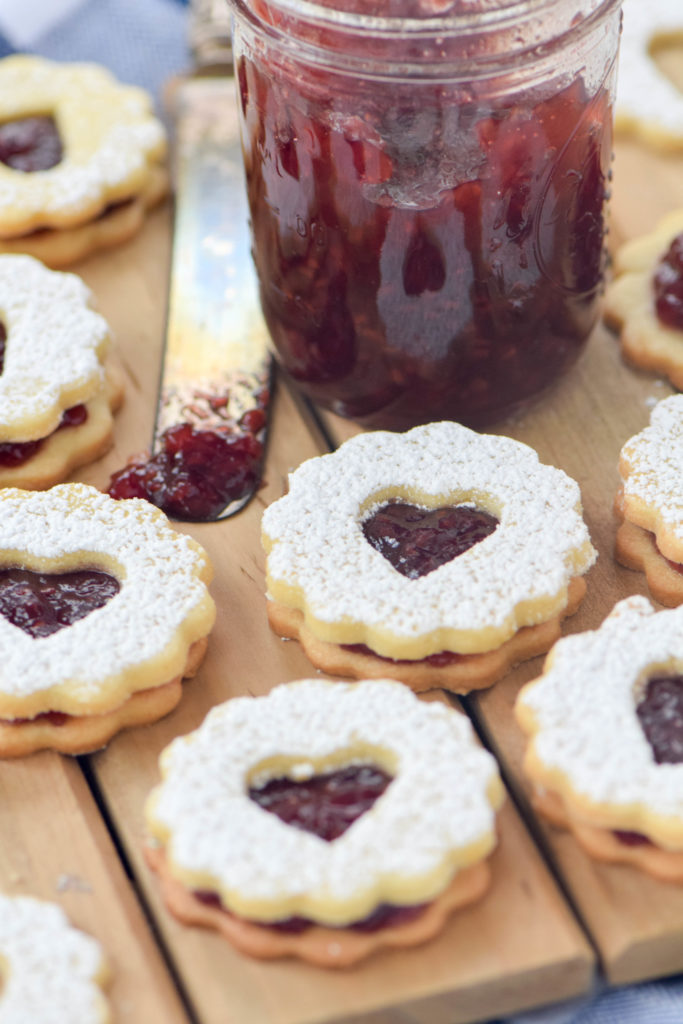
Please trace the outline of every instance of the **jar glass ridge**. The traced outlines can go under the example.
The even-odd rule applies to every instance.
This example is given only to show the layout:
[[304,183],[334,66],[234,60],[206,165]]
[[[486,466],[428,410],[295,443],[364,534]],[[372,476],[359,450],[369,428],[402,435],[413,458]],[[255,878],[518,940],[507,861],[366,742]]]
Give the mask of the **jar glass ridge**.
[[454,0],[233,0],[234,46],[254,254],[265,318],[281,365],[303,391],[319,403],[367,425],[400,429],[431,419],[448,418],[481,427],[517,410],[573,364],[596,321],[604,267],[605,213],[609,184],[613,95],[621,0]]

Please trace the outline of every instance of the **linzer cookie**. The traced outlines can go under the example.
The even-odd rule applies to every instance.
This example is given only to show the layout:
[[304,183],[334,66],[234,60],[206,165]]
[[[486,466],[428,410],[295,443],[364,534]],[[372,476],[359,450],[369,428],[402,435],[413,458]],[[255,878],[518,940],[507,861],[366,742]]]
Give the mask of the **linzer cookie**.
[[162,124],[153,114],[151,98],[141,89],[119,83],[108,71],[93,64],[55,63],[30,55],[13,55],[0,61],[0,253],[29,253],[54,268],[65,266],[97,250],[121,243],[139,231],[147,210],[160,201],[168,191],[168,175],[163,165],[166,152],[166,136]]
[[105,362],[111,342],[107,322],[90,307],[91,293],[82,280],[73,274],[51,271],[29,256],[0,256],[0,485],[39,489],[61,482],[76,468],[99,458],[112,444],[113,412],[123,401],[123,388],[119,373]]
[[173,709],[180,699],[182,678],[193,676],[201,662],[216,610],[207,588],[212,569],[205,552],[194,540],[173,530],[164,514],[142,499],[119,502],[84,484],[63,484],[46,491],[0,490],[0,645],[3,655],[0,671],[0,757],[20,756],[46,747],[74,755],[99,748],[124,727],[155,721]]
[[25,896],[10,897],[0,894],[0,1020],[5,1024],[108,1024],[112,1019],[109,1004],[102,992],[102,987],[108,979],[109,972],[99,945],[96,940],[71,926],[60,906]]
[[683,609],[656,612],[645,597],[635,596],[619,602],[599,629],[561,639],[547,657],[542,676],[522,689],[516,705],[516,717],[529,738],[523,767],[533,782],[538,810],[556,824],[571,828],[580,844],[596,859],[631,864],[663,880],[683,882]]
[[683,7],[679,0],[624,0],[623,23],[620,45],[619,71],[615,109],[615,130],[624,135],[630,135],[660,150],[670,151],[683,149],[683,94],[658,66],[655,57],[659,47],[679,43],[683,37]]
[[606,291],[605,302],[605,318],[619,331],[622,352],[629,361],[638,367],[665,375],[676,388],[683,389],[683,210],[677,210],[664,217],[650,234],[625,244],[616,252],[614,262],[615,278]]
[[644,571],[651,594],[662,604],[672,606],[683,604],[683,395],[675,395],[659,402],[652,412],[650,425],[627,442],[622,449],[619,464],[622,483],[615,502],[615,510],[621,522],[616,535],[615,553],[619,562],[629,568]]
[[560,621],[576,610],[585,593],[584,575],[596,558],[583,518],[578,485],[559,469],[541,464],[534,450],[507,437],[478,434],[450,421],[418,427],[405,434],[378,432],[355,436],[332,454],[308,460],[291,475],[289,493],[269,507],[263,515],[262,538],[267,554],[268,617],[278,635],[298,638],[311,661],[326,672],[358,678],[389,675],[419,690],[440,687],[461,693],[490,685],[513,665],[548,650],[560,633]]
[[362,686],[310,679],[278,686],[265,698],[236,698],[212,710],[198,731],[172,742],[161,755],[162,782],[151,794],[146,809],[149,864],[160,874],[166,904],[182,922],[216,928],[242,952],[262,959],[294,955],[321,966],[347,967],[383,947],[417,945],[435,936],[453,910],[481,897],[490,882],[489,856],[495,844],[495,813],[504,796],[494,759],[476,743],[468,718],[441,703],[421,701],[404,686],[389,680],[368,680]]

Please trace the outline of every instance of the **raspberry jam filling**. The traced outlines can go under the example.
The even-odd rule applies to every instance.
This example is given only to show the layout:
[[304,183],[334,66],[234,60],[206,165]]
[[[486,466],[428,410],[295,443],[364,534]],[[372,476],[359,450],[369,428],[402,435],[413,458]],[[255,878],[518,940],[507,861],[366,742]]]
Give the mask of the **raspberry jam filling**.
[[120,588],[119,581],[109,574],[99,570],[80,570],[63,573],[43,573],[15,567],[0,570],[0,614],[11,623],[35,638],[46,637],[76,622],[107,603],[117,594]]
[[613,830],[613,835],[624,845],[633,847],[645,845],[652,845],[648,837],[639,832],[620,830]]
[[51,115],[20,118],[8,121],[0,125],[0,161],[10,168],[24,172],[32,172],[48,170],[61,162],[63,154],[61,138],[55,120]]
[[[0,467],[10,468],[25,464],[41,450],[46,438],[24,442],[0,442]],[[85,404],[79,404],[64,411],[59,424],[56,430],[83,425],[87,419],[88,413]]]
[[[636,711],[642,729],[658,764],[683,762],[683,676],[669,676],[653,677],[648,681],[643,698],[637,706]],[[639,832],[619,830],[613,830],[613,834],[622,844],[633,847],[653,844],[648,837]],[[676,567],[678,563],[671,563]]]
[[392,777],[375,765],[352,765],[345,768],[315,776],[305,781],[296,781],[286,778],[271,779],[262,787],[249,789],[249,797],[262,808],[274,814],[287,824],[299,829],[310,832],[329,842],[338,838],[360,817],[373,806],[376,801],[385,791]]
[[[259,484],[264,450],[260,435],[266,425],[266,414],[262,406],[244,414],[236,425],[209,429],[198,429],[188,422],[171,427],[162,434],[160,450],[148,459],[135,460],[111,477],[108,492],[115,499],[144,498],[173,518],[192,521],[203,521],[215,518],[233,501],[237,501],[255,491]],[[264,391],[261,398],[264,408],[269,398]]]
[[683,330],[683,232],[672,241],[669,249],[659,262],[653,281],[653,285],[657,317],[663,325],[674,329]]
[[[446,651],[437,652],[418,660],[422,664],[428,664],[436,668],[441,668],[454,664],[463,660],[467,655],[458,654],[458,653],[445,650]],[[396,659],[379,655],[370,648],[364,644],[351,644],[347,645],[341,645],[345,650],[362,655],[369,655],[387,662],[395,664],[409,664],[414,663],[414,659]]]
[[[312,777],[304,781],[296,781],[286,778],[271,779],[264,786],[249,788],[249,797],[265,810],[276,815],[288,825],[314,834],[327,841],[333,841],[343,834],[356,820],[369,810],[386,789],[391,781],[391,776],[374,764],[350,765],[350,766]],[[401,925],[417,918],[425,908],[426,904],[407,906],[381,904],[365,918],[342,927],[361,932],[372,932],[384,927]],[[262,926],[284,933],[298,934],[316,923],[304,917],[297,916]],[[193,895],[206,905],[225,910],[217,893],[198,889]]]
[[365,538],[401,574],[412,579],[426,575],[458,556],[493,533],[498,526],[499,520],[485,511],[465,506],[454,506],[431,509],[395,502],[382,506],[363,522],[362,527]]
[[637,706],[636,713],[644,734],[651,748],[657,764],[671,763],[675,764],[683,762],[683,676],[679,675],[653,677],[648,681],[643,698]]
[[[15,467],[25,463],[41,449],[45,439],[39,439],[34,441],[24,442],[0,442],[0,467]],[[66,410],[63,414],[57,430],[67,427],[80,426],[87,420],[88,413],[85,405],[79,404]],[[0,375],[3,371],[7,336],[5,325],[0,320]]]

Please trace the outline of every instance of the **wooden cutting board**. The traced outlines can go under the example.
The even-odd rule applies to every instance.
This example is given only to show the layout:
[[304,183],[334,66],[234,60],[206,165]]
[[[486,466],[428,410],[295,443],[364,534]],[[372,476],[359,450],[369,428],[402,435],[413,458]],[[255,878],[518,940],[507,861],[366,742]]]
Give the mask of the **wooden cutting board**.
[[[117,1021],[207,1024],[320,1024],[333,1021],[372,1024],[455,1024],[501,1016],[587,991],[592,982],[596,948],[610,979],[615,983],[683,968],[683,889],[654,884],[629,869],[597,867],[586,859],[569,836],[539,824],[530,813],[519,763],[522,740],[509,712],[519,685],[539,672],[538,658],[469,704],[501,758],[514,794],[502,813],[492,890],[482,903],[454,917],[442,936],[418,950],[384,953],[345,973],[316,969],[291,961],[264,964],[242,957],[214,933],[181,926],[163,908],[156,881],[142,861],[143,803],[158,778],[157,757],[170,739],[197,726],[210,706],[241,693],[262,694],[277,683],[314,673],[295,643],[280,641],[269,632],[265,618],[263,561],[258,537],[262,509],[285,491],[287,471],[326,447],[317,423],[282,387],[277,396],[265,487],[242,515],[223,524],[181,527],[205,545],[214,563],[218,617],[206,660],[176,711],[158,724],[120,734],[103,753],[75,761],[46,753],[0,766],[0,885],[4,891],[30,893],[61,902],[74,922],[101,939],[114,968],[111,990]],[[617,453],[625,440],[647,423],[652,402],[671,393],[666,383],[623,366],[614,336],[598,328],[577,368],[530,412],[500,429],[536,447],[542,459],[568,471],[581,484],[587,520],[600,557],[590,576],[587,600],[567,629],[593,628],[621,596],[647,592],[641,575],[619,568],[612,559]],[[136,241],[77,266],[114,331],[127,382],[127,402],[118,417],[114,451],[78,477],[104,488],[110,473],[149,442],[156,391],[169,262],[170,210],[155,211]],[[611,235],[613,243],[646,231],[660,214],[683,203],[683,157],[656,157],[631,143],[617,146]],[[356,430],[351,425],[326,415],[324,424],[336,443]]]

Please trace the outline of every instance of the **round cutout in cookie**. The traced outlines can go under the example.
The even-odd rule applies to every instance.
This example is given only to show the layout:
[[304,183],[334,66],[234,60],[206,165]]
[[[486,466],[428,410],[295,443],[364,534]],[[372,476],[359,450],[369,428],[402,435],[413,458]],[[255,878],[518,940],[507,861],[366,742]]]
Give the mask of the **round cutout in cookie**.
[[666,44],[683,44],[683,6],[679,0],[623,0],[623,27],[621,39],[615,111],[615,130],[625,135],[632,135],[656,149],[667,151],[683,149],[683,93],[656,64],[655,55],[658,48]]
[[109,1004],[101,990],[108,980],[109,970],[96,940],[71,926],[60,906],[25,896],[10,897],[0,894],[0,1018],[4,1024],[23,1024],[46,1021],[52,1024],[109,1024],[112,1018]]
[[[311,678],[277,686],[264,698],[236,698],[212,710],[198,730],[169,744],[160,759],[162,781],[149,798],[146,809],[151,866],[161,874],[169,907],[183,920],[219,927],[238,947],[255,956],[296,955],[327,966],[344,966],[387,944],[403,944],[396,931],[408,937],[405,945],[426,940],[441,926],[450,910],[481,895],[489,877],[484,864],[495,844],[495,811],[504,799],[495,760],[477,744],[467,717],[440,702],[423,702],[395,680],[368,680],[361,686]],[[311,791],[337,771],[383,773],[384,781],[372,800],[356,793],[342,826],[330,833],[330,814],[344,802],[316,810],[309,801],[299,823],[291,814],[291,789]],[[415,911],[434,900],[438,905],[426,928],[415,921],[375,932],[375,942],[358,941],[352,926],[385,907]],[[288,809],[278,813],[269,786],[286,785]],[[287,933],[291,917],[308,921],[300,936]],[[362,795],[370,784],[358,774]],[[199,903],[217,913],[200,915]],[[229,914],[231,926],[221,926]]]

